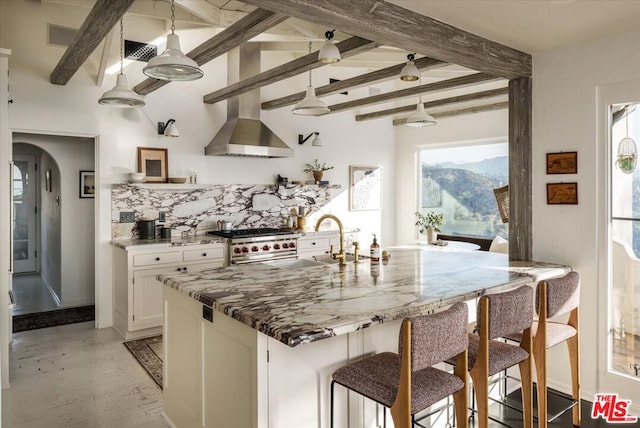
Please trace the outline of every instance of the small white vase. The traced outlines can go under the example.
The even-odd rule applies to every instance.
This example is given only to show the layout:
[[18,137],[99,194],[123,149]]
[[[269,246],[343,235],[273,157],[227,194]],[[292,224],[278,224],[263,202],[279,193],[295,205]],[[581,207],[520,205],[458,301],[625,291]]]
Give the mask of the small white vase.
[[426,239],[428,244],[430,244],[435,241],[437,240],[437,232],[432,228],[427,228],[426,233]]

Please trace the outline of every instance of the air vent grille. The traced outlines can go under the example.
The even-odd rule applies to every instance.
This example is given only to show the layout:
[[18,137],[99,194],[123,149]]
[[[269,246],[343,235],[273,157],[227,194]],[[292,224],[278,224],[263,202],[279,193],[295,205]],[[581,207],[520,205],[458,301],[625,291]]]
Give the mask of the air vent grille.
[[49,44],[57,45],[67,47],[71,44],[77,32],[77,29],[70,28],[58,26],[53,24],[48,24],[48,40]]
[[157,46],[129,40],[125,39],[124,44],[124,52],[125,58],[140,61],[147,62],[151,59],[157,55]]

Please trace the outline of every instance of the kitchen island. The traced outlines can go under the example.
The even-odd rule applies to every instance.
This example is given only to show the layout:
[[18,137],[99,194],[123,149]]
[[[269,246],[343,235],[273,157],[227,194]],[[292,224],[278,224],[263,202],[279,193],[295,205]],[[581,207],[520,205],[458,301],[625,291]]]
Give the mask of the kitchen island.
[[[472,301],[487,292],[497,292],[566,273],[570,267],[550,263],[509,261],[507,255],[475,251],[444,251],[416,246],[390,248],[391,260],[375,265],[366,259],[357,264],[326,264],[298,269],[280,269],[258,264],[235,266],[189,274],[161,275],[157,278],[164,283],[165,319],[165,388],[163,393],[166,416],[177,426],[239,427],[329,427],[329,389],[331,373],[352,359],[375,352],[396,350],[400,321],[407,315],[431,312],[460,301]],[[341,388],[336,388],[336,426],[373,426],[380,413],[374,404],[355,396],[349,398]]]

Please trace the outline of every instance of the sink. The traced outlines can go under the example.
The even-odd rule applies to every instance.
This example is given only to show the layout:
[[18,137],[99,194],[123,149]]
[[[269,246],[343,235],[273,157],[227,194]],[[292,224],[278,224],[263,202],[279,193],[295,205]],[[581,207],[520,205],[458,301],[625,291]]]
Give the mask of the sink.
[[325,265],[326,263],[320,261],[308,259],[296,259],[294,260],[282,260],[268,261],[261,263],[266,265],[278,268],[287,269],[294,269],[308,267]]
[[[313,261],[314,261],[333,264],[334,263],[339,263],[339,259],[335,259],[333,258],[328,254],[325,254],[321,255],[313,256]],[[354,254],[346,254],[346,262],[353,262],[354,258]],[[365,256],[359,255],[359,259],[366,259],[369,257]]]

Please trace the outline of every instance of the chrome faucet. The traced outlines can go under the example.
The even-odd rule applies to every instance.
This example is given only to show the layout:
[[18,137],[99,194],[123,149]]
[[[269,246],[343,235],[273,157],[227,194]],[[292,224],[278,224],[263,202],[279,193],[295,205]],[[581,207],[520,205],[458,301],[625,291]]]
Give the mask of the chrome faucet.
[[333,259],[339,259],[339,265],[346,265],[346,255],[344,249],[344,231],[342,222],[335,216],[331,214],[325,214],[318,219],[315,226],[315,231],[318,231],[321,224],[325,219],[332,219],[338,224],[339,234],[340,248],[338,253],[333,253],[333,245],[330,246],[330,254]]

